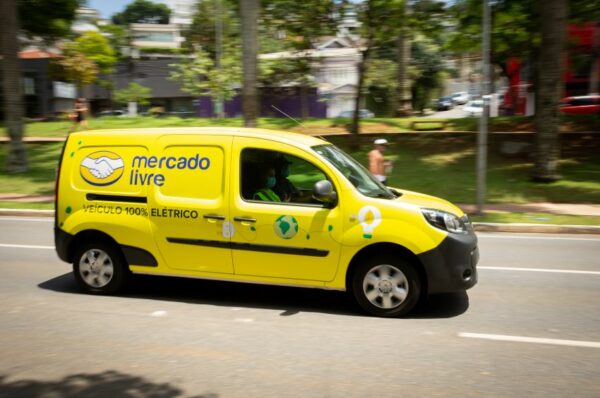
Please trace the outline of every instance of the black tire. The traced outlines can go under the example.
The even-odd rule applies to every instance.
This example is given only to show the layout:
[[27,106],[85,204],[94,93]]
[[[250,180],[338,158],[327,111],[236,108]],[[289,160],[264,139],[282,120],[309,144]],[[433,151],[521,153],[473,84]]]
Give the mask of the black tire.
[[[355,299],[361,308],[369,314],[381,317],[399,317],[407,314],[418,304],[421,294],[421,282],[418,274],[413,265],[409,262],[391,255],[376,255],[365,260],[358,265],[352,279],[352,292]],[[372,283],[378,280],[377,285]]]
[[[113,244],[101,241],[85,243],[78,248],[74,254],[73,261],[73,270],[75,278],[80,287],[88,293],[106,295],[114,294],[123,287],[129,274],[129,268],[120,250]],[[96,265],[94,259],[102,262]]]

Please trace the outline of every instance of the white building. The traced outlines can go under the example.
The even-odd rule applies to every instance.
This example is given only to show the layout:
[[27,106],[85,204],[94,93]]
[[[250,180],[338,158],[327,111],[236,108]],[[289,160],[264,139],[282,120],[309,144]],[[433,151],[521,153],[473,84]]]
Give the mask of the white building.
[[184,27],[191,25],[193,20],[193,16],[195,11],[196,4],[199,0],[166,0],[166,5],[171,9],[170,23]]
[[71,29],[74,33],[81,34],[92,31],[93,32],[98,32],[99,30],[97,24],[101,19],[99,11],[95,9],[85,7],[81,7],[76,10],[76,14],[75,19],[71,26]]
[[132,45],[137,48],[150,48],[173,49],[180,48],[184,38],[181,36],[179,26],[172,24],[130,24],[129,27],[133,38]]

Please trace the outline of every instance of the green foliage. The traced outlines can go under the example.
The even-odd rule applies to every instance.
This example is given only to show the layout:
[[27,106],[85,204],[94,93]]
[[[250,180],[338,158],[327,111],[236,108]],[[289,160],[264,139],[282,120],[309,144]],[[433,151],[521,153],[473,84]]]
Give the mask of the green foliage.
[[101,72],[106,73],[110,72],[117,61],[117,56],[108,39],[98,32],[86,32],[75,40],[74,44],[74,48],[96,64]]
[[334,34],[336,29],[336,20],[335,16],[339,8],[334,0],[307,0],[300,2],[292,0],[263,0],[262,5],[262,18],[264,22],[260,32],[260,37],[272,51],[288,51],[291,55],[283,59],[259,60],[260,79],[263,84],[272,86],[283,83],[296,84],[304,88],[314,86],[315,67],[319,64],[319,59],[311,56],[306,51],[314,49],[325,36]]
[[[532,0],[499,0],[492,3],[491,40],[491,61],[504,69],[507,59],[511,57],[526,59],[539,47],[540,39],[539,13],[536,9],[536,2]],[[450,10],[457,22],[457,28],[451,34],[447,47],[452,51],[464,53],[472,53],[481,51],[481,38],[482,8],[480,0],[458,0]]]
[[412,40],[411,57],[411,79],[413,82],[413,109],[423,112],[430,102],[433,91],[441,86],[443,74],[443,60],[440,51],[440,46],[436,44],[433,40],[422,35],[418,35]]
[[196,51],[192,58],[182,59],[181,63],[169,65],[173,69],[170,75],[170,79],[178,81],[182,86],[182,91],[194,96],[202,96],[206,95],[215,100],[219,99],[228,100],[232,98],[236,95],[235,87],[239,84],[241,76],[241,68],[239,58],[239,52],[230,49],[226,49],[221,59],[221,64],[220,69],[217,69],[214,61],[206,51],[200,50]]
[[51,42],[61,37],[67,36],[70,32],[71,23],[75,17],[75,12],[79,4],[79,0],[18,0],[17,3],[21,29],[31,36],[41,37],[47,41]]
[[133,23],[145,23],[168,24],[171,11],[165,4],[156,3],[146,0],[136,0],[132,3],[128,4],[124,11],[114,14],[112,18],[112,22],[117,25],[127,25]]
[[[186,48],[193,49],[200,48],[209,54],[211,58],[215,58],[215,17],[216,13],[215,0],[202,0],[197,2],[196,9],[193,18],[192,23],[183,34],[186,40],[183,44]],[[220,1],[220,18],[222,26],[222,38],[224,47],[240,45],[240,22],[236,3],[232,1],[217,0]]]
[[131,102],[136,102],[142,105],[149,104],[148,98],[150,98],[151,94],[151,89],[149,88],[134,82],[131,82],[128,86],[120,90],[115,91],[115,100],[116,102],[125,104]]
[[60,58],[52,63],[51,68],[51,73],[55,78],[75,83],[79,89],[90,84],[96,81],[99,70],[95,62],[87,57],[81,52],[77,48],[75,44],[72,42],[66,45]]
[[117,58],[122,59],[123,57],[120,50],[123,48],[131,46],[131,38],[128,30],[124,27],[119,25],[111,24],[107,24],[99,27],[102,33],[106,34],[111,47],[115,50]]
[[336,20],[334,17],[338,8],[335,1],[331,0],[306,0],[299,2],[295,0],[262,0],[263,13],[262,16],[265,25],[274,28],[273,33],[280,32],[285,32],[285,36],[282,40],[286,43],[286,48],[296,50],[307,50],[312,48],[317,44],[319,39],[323,36],[334,34],[336,27]]

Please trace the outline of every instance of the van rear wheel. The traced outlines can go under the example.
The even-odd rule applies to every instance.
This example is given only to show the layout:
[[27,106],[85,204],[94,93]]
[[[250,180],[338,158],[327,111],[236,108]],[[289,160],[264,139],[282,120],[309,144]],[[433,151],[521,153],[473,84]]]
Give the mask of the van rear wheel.
[[352,282],[352,289],[355,299],[363,310],[372,315],[383,317],[397,317],[408,314],[419,301],[421,290],[421,284],[418,274],[410,262],[390,256],[375,256],[361,263],[356,270]]
[[118,291],[124,285],[128,272],[128,268],[122,254],[113,245],[103,242],[91,242],[83,245],[78,249],[74,256],[73,270],[75,278],[82,289],[89,293],[98,294],[112,294]]

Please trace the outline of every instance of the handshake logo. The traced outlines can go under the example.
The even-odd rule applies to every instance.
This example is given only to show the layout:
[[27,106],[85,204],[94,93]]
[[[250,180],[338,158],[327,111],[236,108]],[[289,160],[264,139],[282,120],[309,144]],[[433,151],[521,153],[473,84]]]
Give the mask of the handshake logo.
[[122,158],[118,155],[112,152],[106,151],[98,151],[86,156],[82,161],[80,167],[80,172],[83,179],[90,184],[98,186],[106,186],[115,183],[122,175],[124,171],[124,163]]

